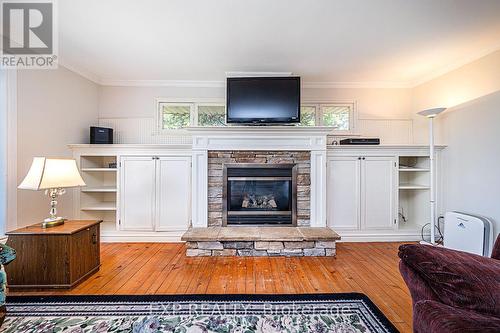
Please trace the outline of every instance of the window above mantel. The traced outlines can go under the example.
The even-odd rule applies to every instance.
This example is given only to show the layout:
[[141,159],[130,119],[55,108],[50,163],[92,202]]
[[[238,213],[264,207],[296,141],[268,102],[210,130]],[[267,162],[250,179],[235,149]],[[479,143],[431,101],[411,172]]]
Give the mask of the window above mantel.
[[[217,99],[196,99],[160,98],[156,100],[156,112],[157,128],[159,133],[168,134],[180,134],[188,132],[192,129],[197,128],[211,130],[226,127],[234,128],[237,127],[225,124],[226,109],[224,101]],[[316,102],[309,100],[301,105],[301,123],[296,125],[274,126],[270,126],[276,128],[280,127],[293,128],[316,128],[339,135],[353,133],[355,126],[356,113],[355,102],[321,101]]]

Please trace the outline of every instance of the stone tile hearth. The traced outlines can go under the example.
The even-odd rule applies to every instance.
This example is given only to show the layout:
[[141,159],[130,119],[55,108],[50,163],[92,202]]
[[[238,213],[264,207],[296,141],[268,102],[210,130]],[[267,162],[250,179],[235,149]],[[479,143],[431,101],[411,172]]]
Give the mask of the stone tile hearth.
[[181,239],[187,242],[187,256],[335,256],[336,241],[340,239],[339,235],[329,228],[293,227],[210,227],[206,228],[192,228],[183,235]]

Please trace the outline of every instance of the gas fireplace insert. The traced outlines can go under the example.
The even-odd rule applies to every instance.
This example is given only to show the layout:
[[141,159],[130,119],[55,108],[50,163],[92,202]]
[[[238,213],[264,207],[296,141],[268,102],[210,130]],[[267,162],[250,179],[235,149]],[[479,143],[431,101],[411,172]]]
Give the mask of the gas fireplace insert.
[[291,226],[296,226],[297,222],[296,204],[297,192],[296,176],[297,172],[295,164],[276,164],[239,163],[235,164],[223,164],[223,226],[260,225]]

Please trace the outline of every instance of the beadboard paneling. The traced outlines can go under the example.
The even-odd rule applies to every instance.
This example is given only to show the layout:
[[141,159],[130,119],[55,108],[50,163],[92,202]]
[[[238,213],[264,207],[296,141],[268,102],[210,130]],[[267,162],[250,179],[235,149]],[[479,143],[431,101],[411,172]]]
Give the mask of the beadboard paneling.
[[191,137],[184,135],[169,135],[157,134],[155,120],[152,118],[99,118],[99,126],[114,128],[114,143],[125,144],[191,144]]
[[356,132],[366,137],[379,137],[382,144],[409,144],[413,143],[412,120],[373,119],[358,119]]
[[[158,134],[155,121],[153,117],[146,117],[142,118],[99,118],[99,126],[110,127],[114,129],[114,142],[124,144],[191,144],[191,137],[188,135],[172,135]],[[412,120],[398,119],[358,119],[357,124],[356,133],[366,137],[380,137],[382,144],[413,144]],[[333,140],[337,140],[344,137],[332,136]]]

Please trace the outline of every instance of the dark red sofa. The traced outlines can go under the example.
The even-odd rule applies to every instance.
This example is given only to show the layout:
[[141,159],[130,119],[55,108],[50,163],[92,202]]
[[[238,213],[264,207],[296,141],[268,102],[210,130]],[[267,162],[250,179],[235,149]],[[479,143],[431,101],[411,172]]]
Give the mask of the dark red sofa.
[[464,333],[474,332],[489,333],[500,333],[500,234],[496,241],[491,259],[463,252],[432,246],[417,244],[407,244],[399,247],[400,271],[411,293],[413,304],[413,329],[415,333],[440,333],[457,332]]

